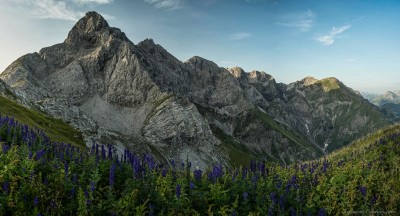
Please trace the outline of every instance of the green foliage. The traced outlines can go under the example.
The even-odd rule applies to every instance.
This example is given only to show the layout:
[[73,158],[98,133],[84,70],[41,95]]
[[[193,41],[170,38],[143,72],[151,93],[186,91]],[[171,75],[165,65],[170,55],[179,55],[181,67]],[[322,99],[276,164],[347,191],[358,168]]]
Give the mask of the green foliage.
[[217,165],[199,175],[195,175],[188,160],[183,164],[170,161],[171,167],[164,167],[149,156],[139,157],[126,151],[122,161],[109,155],[110,150],[101,150],[101,146],[94,146],[89,150],[82,150],[66,144],[50,142],[41,131],[29,131],[26,127],[0,119],[0,144],[2,149],[0,156],[0,215],[106,215],[289,215],[293,214],[300,215],[345,215],[357,212],[366,215],[382,212],[395,215],[399,213],[400,192],[400,125],[394,126],[376,132],[324,158],[299,164],[284,166],[273,163],[251,161],[249,166],[229,169]]
[[[230,164],[235,167],[244,166],[248,165],[249,164],[251,160],[253,160],[258,159],[254,156],[255,152],[251,153],[251,150],[244,145],[234,139],[233,137],[226,134],[219,128],[215,126],[212,125],[211,128],[213,132],[214,135],[221,141],[223,146],[227,151],[229,155],[230,160]],[[275,160],[271,158],[271,161]]]

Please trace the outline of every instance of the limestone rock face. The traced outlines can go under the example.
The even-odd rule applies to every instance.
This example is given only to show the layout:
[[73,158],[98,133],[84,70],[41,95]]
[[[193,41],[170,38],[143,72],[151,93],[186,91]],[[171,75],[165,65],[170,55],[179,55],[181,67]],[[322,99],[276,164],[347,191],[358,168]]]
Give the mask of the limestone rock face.
[[382,113],[336,79],[332,78],[321,80],[309,78],[288,85],[277,83],[274,78],[264,72],[254,71],[248,73],[239,67],[228,69],[222,68],[213,62],[197,56],[191,58],[185,62],[180,61],[151,39],[147,39],[136,45],[131,42],[120,29],[109,26],[106,20],[95,12],[89,12],[75,24],[63,43],[44,48],[37,53],[28,54],[14,61],[0,76],[7,85],[0,81],[0,92],[10,91],[28,106],[33,106],[55,117],[60,118],[83,132],[88,145],[92,145],[92,140],[102,143],[114,143],[121,152],[126,147],[138,153],[151,152],[162,162],[167,162],[172,159],[195,161],[202,169],[217,162],[225,165],[234,164],[239,153],[241,158],[267,160],[287,163],[311,159],[343,145],[364,134],[387,123]]

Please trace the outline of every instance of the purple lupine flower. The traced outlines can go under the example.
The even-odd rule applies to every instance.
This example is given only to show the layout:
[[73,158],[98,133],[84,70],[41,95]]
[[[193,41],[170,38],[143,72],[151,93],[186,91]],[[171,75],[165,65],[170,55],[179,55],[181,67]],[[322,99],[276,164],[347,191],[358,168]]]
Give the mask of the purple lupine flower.
[[281,209],[284,209],[285,205],[285,199],[284,195],[281,195],[279,199],[278,198],[278,203]]
[[3,190],[7,195],[9,191],[9,185],[8,181],[4,181],[3,186]]
[[277,204],[278,202],[277,193],[276,192],[272,192],[270,195],[270,198],[274,204]]
[[202,170],[198,169],[194,171],[194,176],[197,181],[201,181],[203,171],[202,173]]
[[319,216],[326,216],[327,215],[324,209],[322,207],[320,210],[319,208],[318,215]]
[[223,175],[223,170],[222,165],[215,165],[214,164],[213,169],[212,171],[213,175],[216,179],[222,177]]
[[149,213],[148,214],[149,216],[153,216],[154,214],[154,205],[151,203],[150,202],[148,207],[149,209]]
[[2,146],[2,150],[3,154],[6,154],[8,151],[10,147],[6,144],[3,144]]
[[95,146],[96,148],[93,138],[92,140],[92,144],[90,153],[93,154],[95,153]]
[[162,169],[162,176],[165,177],[166,177],[167,173],[167,169],[163,168]]
[[35,177],[35,171],[32,171],[29,177],[32,182],[34,175]]
[[249,193],[248,195],[248,192],[244,192],[243,195],[244,201],[247,201],[248,197]]
[[77,181],[77,174],[74,173],[72,178],[72,182],[74,185]]
[[112,145],[110,144],[108,144],[108,156],[109,160],[112,160]]
[[66,177],[68,176],[68,164],[65,160],[64,165],[65,178]]
[[54,209],[57,208],[57,202],[56,204],[55,200],[51,200],[50,205],[50,207]]
[[292,207],[290,208],[291,216],[296,216],[296,210]]
[[377,198],[376,194],[371,198],[370,205],[373,206],[376,204]]
[[99,153],[99,146],[96,142],[95,149],[95,153],[97,157]]
[[115,178],[115,175],[116,165],[114,164],[113,163],[110,169],[110,173],[109,178],[110,187],[113,187]]
[[171,163],[172,167],[175,168],[175,160],[173,159],[172,158]]
[[39,202],[39,200],[38,196],[35,196],[33,202],[34,206],[37,206]]
[[101,155],[103,160],[105,160],[106,156],[105,148],[104,145],[101,145],[101,152],[102,154]]
[[94,192],[95,188],[95,183],[96,182],[92,181],[90,183],[90,189],[92,193]]
[[250,170],[251,172],[255,172],[256,168],[256,164],[255,160],[252,159],[250,162]]
[[213,173],[214,172],[209,172],[207,175],[208,180],[213,183],[215,183],[216,179],[216,178]]
[[269,205],[268,212],[268,216],[273,216],[274,215],[273,212],[273,208],[270,206]]
[[359,186],[359,191],[361,192],[362,196],[364,196],[365,197],[367,192],[367,188],[363,186]]
[[253,177],[252,175],[252,182],[255,186],[258,181],[259,177],[256,173]]
[[86,205],[90,205],[92,202],[89,198],[89,193],[86,189],[84,193],[84,194],[86,198]]
[[262,176],[264,177],[266,173],[266,164],[264,160],[261,164],[260,162],[259,170]]
[[180,198],[181,192],[181,185],[179,184],[177,184],[175,190],[177,199],[178,198]]
[[182,160],[181,162],[181,169],[183,170],[185,166],[185,164]]
[[138,159],[134,159],[132,163],[133,163],[133,167],[135,176],[136,177],[138,176],[141,170],[141,168],[140,161]]
[[76,189],[77,188],[73,187],[70,192],[70,196],[73,197],[75,196]]
[[278,178],[277,187],[276,185],[277,189],[280,189],[282,185],[282,181],[279,179]]

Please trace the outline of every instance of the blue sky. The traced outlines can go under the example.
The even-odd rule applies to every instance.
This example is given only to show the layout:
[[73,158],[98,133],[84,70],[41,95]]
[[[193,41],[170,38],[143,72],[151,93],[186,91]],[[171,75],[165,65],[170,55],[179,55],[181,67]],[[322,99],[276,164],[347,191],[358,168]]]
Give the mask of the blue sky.
[[50,0],[0,0],[0,25],[1,29],[0,52],[0,71],[4,70],[13,61],[24,54],[38,51],[43,47],[62,42],[77,20],[87,11],[96,10],[106,18],[110,25],[122,29],[133,42],[137,43],[146,38],[152,38],[179,59],[185,61],[196,54],[213,61],[222,67],[241,66],[245,71],[260,70],[269,73],[279,82],[289,83],[311,75],[319,79],[326,77],[336,77],[355,90],[381,93],[387,90],[400,89],[400,1],[396,0],[377,1],[373,0],[240,0],[68,0],[61,1]]

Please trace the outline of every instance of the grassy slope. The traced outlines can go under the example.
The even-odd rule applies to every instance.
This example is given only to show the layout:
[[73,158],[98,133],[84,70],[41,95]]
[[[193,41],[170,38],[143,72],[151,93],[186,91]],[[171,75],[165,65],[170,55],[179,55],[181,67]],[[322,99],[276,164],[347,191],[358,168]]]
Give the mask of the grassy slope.
[[0,115],[5,116],[13,116],[16,120],[29,126],[33,128],[36,127],[44,131],[49,137],[52,141],[56,141],[68,143],[79,146],[84,146],[82,134],[71,126],[59,119],[55,119],[47,116],[41,112],[32,110],[22,106],[11,100],[0,95]]
[[293,143],[294,143],[299,146],[297,147],[302,147],[307,149],[312,152],[316,152],[318,156],[322,156],[323,154],[318,148],[310,144],[299,134],[295,133],[295,132],[288,129],[283,125],[277,122],[271,117],[265,113],[262,112],[258,110],[256,110],[256,116],[263,121],[263,123],[267,125],[274,130],[281,133],[282,135],[288,139]]
[[[251,123],[255,121],[261,121],[268,130],[273,130],[279,133],[288,140],[292,144],[292,148],[296,149],[300,151],[305,150],[311,154],[315,152],[318,156],[322,156],[323,154],[318,148],[310,144],[299,134],[295,132],[286,126],[282,124],[277,122],[271,117],[267,114],[255,108],[249,119],[248,117],[242,124],[238,124],[238,126],[234,131],[241,131],[245,127]],[[279,158],[279,150],[282,146],[277,145],[276,143],[272,143],[272,156],[275,158]],[[286,163],[290,163],[290,160],[288,158],[284,158]],[[276,161],[276,159],[272,159],[271,161]],[[264,157],[267,154],[263,154]]]
[[243,144],[234,139],[233,137],[229,135],[224,133],[221,129],[217,127],[212,125],[211,128],[213,132],[213,133],[222,143],[223,147],[228,152],[230,160],[230,164],[235,167],[241,166],[245,166],[249,164],[251,160],[257,160],[257,153],[253,152]]
[[[319,91],[312,91],[309,96],[309,100],[313,106],[317,108],[320,106],[328,106],[338,101],[342,101],[353,102],[349,105],[338,105],[335,110],[326,109],[325,112],[331,112],[330,116],[335,116],[336,111],[343,111],[334,121],[330,127],[341,128],[345,127],[350,129],[355,119],[366,116],[370,119],[366,124],[372,126],[362,128],[352,129],[353,131],[351,135],[338,134],[339,130],[333,130],[337,133],[333,134],[331,142],[327,148],[328,152],[342,147],[360,137],[371,132],[369,128],[381,128],[391,124],[380,111],[375,107],[367,103],[363,98],[358,96],[351,90],[339,85],[338,81],[333,78],[327,78],[316,82],[321,85],[325,92]],[[326,139],[325,135],[321,134],[316,137],[316,141],[322,145]],[[322,127],[325,125],[316,125],[316,127]],[[327,119],[321,119],[322,122]]]
[[373,210],[384,211],[395,210],[395,214],[398,214],[398,204],[400,197],[400,154],[400,144],[400,125],[395,125],[384,128],[359,139],[351,144],[328,155],[326,158],[334,164],[342,162],[342,166],[334,166],[331,176],[325,179],[324,185],[325,193],[332,194],[341,194],[342,197],[346,197],[348,203],[344,202],[339,196],[333,196],[329,199],[325,199],[324,202],[331,205],[331,211],[338,211],[334,208],[343,208],[343,210],[348,210],[352,208],[350,203],[355,202],[356,198],[354,194],[360,193],[357,191],[357,185],[364,185],[367,189],[363,208],[368,209],[373,195],[377,196],[377,205],[386,206],[382,209],[377,208]]

